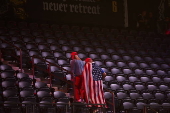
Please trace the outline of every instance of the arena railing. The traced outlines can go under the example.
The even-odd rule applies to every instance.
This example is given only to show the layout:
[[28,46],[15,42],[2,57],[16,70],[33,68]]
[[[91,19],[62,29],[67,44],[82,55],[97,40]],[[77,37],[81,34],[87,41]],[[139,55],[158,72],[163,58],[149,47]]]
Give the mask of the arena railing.
[[[32,57],[32,69],[33,81],[35,78],[35,69],[34,71],[35,67],[43,71],[48,73],[50,76],[50,88],[52,88],[52,76],[56,76],[57,78],[57,76],[51,73],[50,66],[52,66],[50,65],[55,66],[59,69],[66,71],[66,72],[71,74],[71,75],[73,74],[69,71],[61,67],[60,66],[50,62],[46,60],[41,57],[35,55],[33,56]],[[37,67],[34,63],[34,58],[38,58],[43,61],[48,63],[47,70],[42,69]],[[65,80],[58,77],[58,79],[59,79],[69,84],[71,83],[69,82],[68,82]],[[35,84],[34,82],[33,85]]]
[[98,109],[89,107],[86,106],[93,105],[99,105],[104,106],[104,104],[91,104],[75,103],[54,103],[56,102],[51,103],[45,102],[47,103],[30,102],[32,101],[28,102],[27,100],[27,103],[23,103],[13,102],[7,101],[9,102],[1,103],[0,104],[0,109],[1,111],[6,113],[7,112],[12,110],[13,109],[17,110],[18,108],[19,112],[24,113],[31,113],[44,112],[42,113],[49,111],[50,109],[50,113],[59,113],[57,112],[66,113],[76,113],[78,110],[79,112],[82,111],[84,113],[88,113],[93,110],[93,111],[96,110],[103,112],[101,113],[106,113],[106,112],[103,107],[97,108]]
[[[9,42],[5,40],[0,38],[0,40],[4,42],[17,49],[17,51],[18,49],[20,53],[19,60],[21,72],[23,72],[22,63],[22,49]],[[1,50],[1,52],[2,52],[2,51]]]
[[103,89],[111,93],[112,95],[112,102],[107,101],[105,102],[109,102],[107,103],[111,105],[113,109],[112,108],[113,113],[117,112],[115,110],[115,97],[114,99],[115,95],[114,97],[114,92],[111,91],[105,88]]
[[[147,113],[148,109],[149,109],[154,112],[157,113],[159,113],[160,108],[161,109],[165,109],[163,110],[167,109],[168,110],[167,113],[169,113],[170,109],[170,104],[164,106],[162,105],[147,105],[149,104],[143,106],[143,113]],[[150,112],[149,111],[149,113],[150,113]]]
[[[15,102],[17,103],[11,102],[7,101],[9,102],[1,103],[0,104],[0,109],[2,112],[5,111],[11,110],[11,108],[17,109],[21,111],[21,113],[23,112],[26,113],[37,113],[37,111],[41,111],[44,110],[42,111],[50,110],[51,113],[55,113],[59,110],[63,112],[64,111],[66,113],[77,113],[75,112],[80,111],[81,111],[82,109],[83,113],[89,113],[90,111],[96,109],[94,108],[95,109],[88,107],[85,106],[92,105],[103,105],[104,107],[104,104],[92,104],[76,103],[53,103],[55,102],[51,103],[40,103],[30,102],[32,101],[25,103],[21,103]],[[169,113],[170,107],[170,105],[165,106],[159,105],[160,106],[155,106],[157,110],[156,110],[150,106],[148,105],[144,105],[144,107],[142,111],[142,113],[147,113],[147,109],[150,109],[152,112],[157,113],[160,111],[158,110],[167,110],[167,113]],[[97,109],[100,111],[98,112],[102,111],[102,113],[106,113],[104,109],[103,111],[103,107]]]

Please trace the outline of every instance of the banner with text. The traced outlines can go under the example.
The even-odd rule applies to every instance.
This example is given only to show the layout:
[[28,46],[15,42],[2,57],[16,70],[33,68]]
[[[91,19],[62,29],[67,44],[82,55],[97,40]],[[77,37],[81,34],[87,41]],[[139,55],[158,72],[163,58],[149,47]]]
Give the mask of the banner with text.
[[104,25],[109,25],[116,27],[120,27],[124,26],[124,11],[123,0],[27,0],[25,9],[28,16],[28,18],[32,19],[49,21],[60,22],[68,23],[85,24]]

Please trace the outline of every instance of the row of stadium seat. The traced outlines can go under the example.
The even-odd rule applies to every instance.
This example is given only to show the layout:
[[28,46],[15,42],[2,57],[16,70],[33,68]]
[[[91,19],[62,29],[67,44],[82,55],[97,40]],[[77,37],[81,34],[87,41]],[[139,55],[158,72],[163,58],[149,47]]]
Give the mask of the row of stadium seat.
[[[22,49],[23,59],[23,67],[25,68],[32,69],[32,59],[33,55],[36,55],[70,71],[70,52],[74,51],[78,52],[81,59],[83,60],[88,57],[92,58],[96,63],[103,68],[107,75],[104,81],[104,87],[113,91],[115,95],[115,103],[119,103],[117,104],[115,109],[122,110],[122,106],[126,110],[125,104],[132,104],[132,109],[136,110],[141,110],[141,106],[139,109],[138,104],[144,103],[148,105],[154,103],[161,105],[168,103],[169,105],[170,96],[169,98],[170,76],[169,78],[170,70],[170,54],[169,37],[151,32],[142,31],[138,31],[132,30],[130,31],[122,29],[122,30],[99,28],[98,30],[93,28],[87,27],[77,27],[76,30],[73,30],[74,26],[71,27],[67,25],[46,25],[34,23],[34,24],[25,23],[25,27],[19,27],[21,23],[10,23],[10,22],[0,28],[6,28],[6,32],[0,32],[0,38],[3,39],[0,43],[1,43],[2,57],[6,60],[13,60],[19,61],[16,59],[20,57],[20,52],[14,48],[4,42],[3,40],[7,41]],[[64,73],[68,77],[72,76],[66,71],[62,71],[57,67],[52,65],[48,68],[48,63],[43,61],[39,58],[34,58],[35,65],[44,69],[50,68],[51,72],[56,73],[55,76],[60,72]],[[45,77],[49,75],[36,68],[35,71],[36,76],[41,76]],[[14,28],[20,32],[14,33],[8,33],[13,29],[9,29],[9,25]],[[108,92],[105,92],[105,98],[110,100],[112,94]],[[20,33],[25,29],[29,31],[25,34]],[[153,98],[145,98],[146,93]],[[51,32],[51,35],[44,35],[49,32]],[[136,96],[132,96],[134,92]]]

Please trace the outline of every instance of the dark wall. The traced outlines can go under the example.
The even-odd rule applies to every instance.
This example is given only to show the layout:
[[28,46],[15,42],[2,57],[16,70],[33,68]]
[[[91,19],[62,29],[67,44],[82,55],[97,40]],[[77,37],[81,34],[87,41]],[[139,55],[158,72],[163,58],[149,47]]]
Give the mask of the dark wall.
[[[20,20],[24,20],[42,22],[62,23],[75,24],[79,24],[98,25],[102,25],[118,27],[123,27],[124,25],[124,13],[123,0],[9,0],[1,0],[0,3],[0,17],[1,19],[10,20],[10,19],[15,20],[19,19]],[[7,7],[6,11],[2,14],[1,13],[1,8],[4,9],[2,8]]]
[[123,0],[29,0],[28,2],[27,0],[26,10],[29,19],[34,19],[39,20],[56,22],[61,23],[81,24],[100,25],[107,25],[116,27],[120,27],[124,26],[124,15]]
[[[160,17],[160,14],[161,13],[163,13],[161,14],[165,16],[165,17],[169,15],[170,14],[168,10],[170,10],[170,6],[168,4],[168,0],[164,0],[164,7],[165,5],[164,10],[165,11],[161,12],[160,12],[160,9],[159,8],[161,4],[161,1],[163,1],[163,0],[128,0],[128,4],[129,18],[129,23],[130,27],[134,27],[132,28],[136,27],[137,21],[137,16],[143,11],[152,12],[154,16],[158,21]],[[163,17],[161,17],[161,18],[165,18]]]
[[[117,27],[123,27],[124,25],[124,10],[123,1],[125,0],[9,0],[0,0],[0,19],[10,20],[11,19],[32,21],[54,23],[78,24],[97,25],[101,25]],[[160,16],[158,6],[159,8],[160,2],[163,0],[127,0],[128,2],[129,20],[129,26],[132,27],[136,27],[137,16],[140,12],[144,10],[153,12],[154,16],[157,18]],[[170,0],[165,0],[165,9],[163,13],[165,13],[165,16],[170,16],[169,9],[170,11]],[[55,3],[55,12],[54,10],[54,6],[50,5]],[[83,7],[84,7],[85,11],[83,11]]]

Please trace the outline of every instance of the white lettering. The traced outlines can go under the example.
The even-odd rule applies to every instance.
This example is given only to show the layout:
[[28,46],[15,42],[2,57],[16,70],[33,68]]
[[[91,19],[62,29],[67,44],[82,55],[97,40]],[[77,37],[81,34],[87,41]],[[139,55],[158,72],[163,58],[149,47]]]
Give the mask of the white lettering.
[[100,6],[97,5],[97,14],[100,14]]
[[71,5],[70,3],[70,12],[73,12],[73,9],[74,5]]
[[62,13],[63,9],[62,11],[63,5],[61,4],[59,4],[59,9]]
[[86,13],[87,6],[83,6],[83,13],[87,14]]
[[53,3],[51,1],[49,4],[49,8],[52,12],[53,8],[51,7],[53,7]]
[[75,5],[75,12],[78,13],[78,7],[79,6]]
[[[77,13],[92,14],[100,14],[100,7],[99,5],[95,6],[87,6],[80,4],[82,3],[76,4],[68,4],[58,3],[48,2],[50,3],[46,2],[43,2],[43,10],[52,11],[67,12],[67,10],[72,13]],[[90,0],[92,1],[94,0]]]
[[67,4],[63,4],[64,8],[64,12],[67,12]]
[[54,11],[58,11],[58,4],[56,4],[58,3],[54,4]]
[[88,9],[88,13],[91,14],[91,7],[89,5]]
[[80,3],[79,6],[79,12],[82,13],[82,7]]
[[96,14],[96,7],[92,7],[92,14]]
[[48,10],[48,3],[47,2],[43,2],[43,8],[44,10]]

